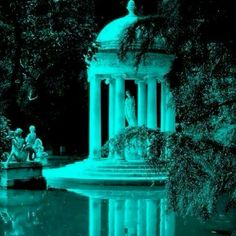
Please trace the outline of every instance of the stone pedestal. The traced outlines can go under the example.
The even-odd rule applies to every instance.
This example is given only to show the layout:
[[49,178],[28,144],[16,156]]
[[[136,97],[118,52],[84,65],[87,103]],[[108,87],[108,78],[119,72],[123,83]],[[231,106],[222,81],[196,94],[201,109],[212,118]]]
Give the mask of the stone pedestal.
[[37,162],[24,162],[20,163],[9,163],[6,167],[5,163],[1,163],[0,166],[0,187],[3,188],[12,188],[31,189],[45,189],[46,187],[46,183],[43,177],[42,172],[42,164],[41,164]]

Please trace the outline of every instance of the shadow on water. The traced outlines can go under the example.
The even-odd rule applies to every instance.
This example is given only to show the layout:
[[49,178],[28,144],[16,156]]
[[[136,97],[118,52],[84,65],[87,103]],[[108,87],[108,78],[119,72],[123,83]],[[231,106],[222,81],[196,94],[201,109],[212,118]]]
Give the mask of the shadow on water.
[[78,189],[39,191],[9,190],[0,190],[0,236],[26,235],[71,236],[123,236],[159,236],[199,236],[207,236],[212,234],[208,226],[190,217],[184,219],[173,214],[167,211],[165,194],[164,190],[160,188],[134,187],[103,187],[86,187]]

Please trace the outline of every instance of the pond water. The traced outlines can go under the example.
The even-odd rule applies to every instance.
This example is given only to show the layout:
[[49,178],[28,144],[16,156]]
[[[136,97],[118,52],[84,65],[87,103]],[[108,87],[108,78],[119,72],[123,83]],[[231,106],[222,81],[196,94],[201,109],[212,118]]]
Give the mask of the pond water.
[[210,224],[204,224],[195,219],[190,217],[184,218],[178,217],[173,214],[166,211],[166,201],[164,191],[159,188],[150,191],[145,188],[124,187],[120,188],[91,188],[60,190],[35,191],[15,190],[0,190],[0,236],[4,235],[55,236],[119,236],[126,235],[133,236],[137,235],[142,236],[205,236],[212,235],[212,228]]

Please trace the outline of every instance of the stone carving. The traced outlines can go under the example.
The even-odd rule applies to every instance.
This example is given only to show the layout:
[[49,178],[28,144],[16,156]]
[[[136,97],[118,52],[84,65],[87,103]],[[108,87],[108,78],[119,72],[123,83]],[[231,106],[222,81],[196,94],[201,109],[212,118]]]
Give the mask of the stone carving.
[[42,161],[46,160],[44,159],[49,155],[44,151],[44,147],[41,139],[38,138],[37,137],[33,146],[34,151],[35,149],[36,154],[36,158]]
[[44,149],[43,144],[41,139],[37,138],[35,125],[34,127],[32,124],[29,128],[29,132],[25,139],[22,136],[23,131],[21,128],[17,128],[13,133],[12,138],[12,146],[10,154],[8,156],[6,163],[9,163],[14,158],[17,162],[30,161],[34,160],[42,162],[46,162],[48,154],[44,151]]
[[25,150],[24,139],[22,136],[23,130],[21,128],[17,128],[14,132],[12,138],[12,145],[10,155],[8,156],[7,163],[9,163],[12,159],[13,158],[17,161],[19,162],[26,161],[27,157],[27,151]]
[[33,160],[35,159],[38,161],[45,161],[45,159],[48,155],[44,150],[43,144],[41,139],[38,138],[36,133],[36,129],[34,125],[30,125],[29,130],[29,132],[25,139],[26,147],[27,152],[28,150],[28,158],[29,160]]
[[37,135],[36,134],[36,130],[35,126],[31,125],[29,128],[29,133],[26,137],[25,139],[25,143],[26,147],[25,148],[28,152],[28,159],[30,160],[34,160],[36,157],[36,152],[33,147],[36,140]]
[[137,122],[135,106],[135,102],[134,97],[133,98],[128,90],[126,93],[127,98],[125,100],[125,113],[126,119],[128,123],[128,126],[137,126]]

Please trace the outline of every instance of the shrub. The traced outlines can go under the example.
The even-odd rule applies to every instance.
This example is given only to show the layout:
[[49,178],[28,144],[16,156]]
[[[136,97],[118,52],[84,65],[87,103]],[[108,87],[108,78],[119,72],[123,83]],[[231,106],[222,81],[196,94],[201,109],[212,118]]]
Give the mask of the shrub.
[[10,150],[11,144],[11,142],[9,134],[10,130],[9,125],[9,120],[5,117],[0,115],[0,155],[1,157],[3,153]]
[[208,140],[194,140],[192,137],[176,134],[171,137],[169,144],[171,151],[171,158],[168,164],[169,178],[167,182],[167,193],[170,208],[182,215],[194,215],[205,220],[210,219],[217,211],[218,201],[223,196],[227,197],[224,207],[225,212],[235,205],[236,197],[236,183],[235,150],[228,148],[224,148],[215,142]]
[[112,155],[116,153],[123,156],[125,151],[134,152],[134,154],[138,156],[142,155],[142,156],[149,164],[153,165],[157,164],[165,158],[164,152],[165,140],[166,140],[165,135],[158,130],[150,129],[144,126],[138,127],[128,127],[124,129],[119,133],[105,143],[101,150],[102,157],[106,157],[110,154]]

